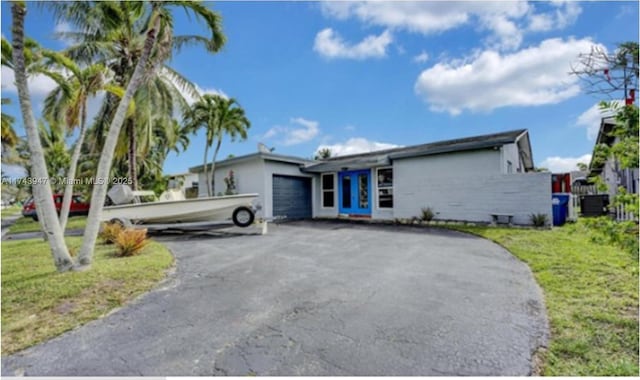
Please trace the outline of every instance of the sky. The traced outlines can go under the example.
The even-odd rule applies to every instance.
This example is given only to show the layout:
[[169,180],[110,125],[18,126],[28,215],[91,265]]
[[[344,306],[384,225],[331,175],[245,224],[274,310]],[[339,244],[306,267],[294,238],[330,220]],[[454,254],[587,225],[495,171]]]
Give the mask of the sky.
[[[612,53],[620,42],[639,40],[639,2],[509,1],[431,2],[218,2],[206,4],[221,14],[227,42],[221,52],[211,55],[196,47],[183,50],[168,64],[196,84],[202,93],[216,93],[235,98],[245,110],[251,124],[247,141],[223,141],[219,157],[256,153],[258,142],[275,149],[274,153],[310,158],[319,148],[330,148],[334,156],[525,128],[529,130],[535,164],[557,172],[575,170],[577,162],[589,163],[601,117],[596,105],[607,97],[586,93],[579,78],[569,73],[580,55],[598,47]],[[47,9],[28,2],[26,33],[47,47],[60,51],[69,42],[55,38],[54,33],[71,28],[66,23],[56,24]],[[204,135],[197,134],[185,152],[170,155],[164,166],[166,174],[180,173],[203,163]],[[12,71],[2,67],[2,96],[15,98],[12,105],[3,106],[3,112],[19,116]],[[30,82],[36,114],[42,109],[42,98],[56,86],[44,77],[33,77]],[[204,27],[175,9],[175,34],[204,33]],[[11,38],[10,4],[2,2],[1,35]],[[101,99],[92,99],[89,110],[96,111]]]

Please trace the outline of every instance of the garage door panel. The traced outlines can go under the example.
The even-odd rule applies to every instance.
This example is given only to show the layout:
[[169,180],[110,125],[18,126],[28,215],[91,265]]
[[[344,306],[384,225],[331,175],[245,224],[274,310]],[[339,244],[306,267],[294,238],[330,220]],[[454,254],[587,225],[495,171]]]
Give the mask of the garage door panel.
[[304,177],[285,176],[279,175],[273,175],[273,183],[272,187],[273,193],[273,214],[274,218],[298,219],[308,218],[312,218],[311,185],[311,179]]

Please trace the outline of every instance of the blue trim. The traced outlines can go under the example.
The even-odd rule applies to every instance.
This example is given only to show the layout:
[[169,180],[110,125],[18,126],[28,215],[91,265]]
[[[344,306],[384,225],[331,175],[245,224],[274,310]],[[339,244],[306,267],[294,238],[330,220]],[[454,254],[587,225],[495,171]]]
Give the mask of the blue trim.
[[[371,203],[372,196],[371,191],[371,170],[356,170],[354,171],[344,171],[338,173],[338,204],[339,212],[345,214],[371,215],[372,208]],[[366,175],[367,181],[367,207],[363,208],[359,207],[358,196],[359,184],[358,179],[361,174]],[[343,207],[343,177],[351,177],[350,185],[351,203],[350,207]]]

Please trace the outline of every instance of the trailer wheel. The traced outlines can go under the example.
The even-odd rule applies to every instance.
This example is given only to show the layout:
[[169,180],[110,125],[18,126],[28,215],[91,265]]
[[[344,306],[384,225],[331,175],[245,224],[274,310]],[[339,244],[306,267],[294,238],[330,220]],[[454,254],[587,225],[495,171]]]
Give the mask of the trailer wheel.
[[252,224],[255,218],[255,214],[249,207],[242,206],[235,209],[232,215],[232,219],[234,224],[239,227],[247,227]]

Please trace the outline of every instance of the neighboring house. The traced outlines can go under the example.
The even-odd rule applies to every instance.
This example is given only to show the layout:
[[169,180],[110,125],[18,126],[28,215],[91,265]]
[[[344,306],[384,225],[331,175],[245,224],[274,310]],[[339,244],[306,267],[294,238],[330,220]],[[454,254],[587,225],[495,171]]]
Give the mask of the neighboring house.
[[[550,173],[533,173],[533,161],[528,132],[523,129],[513,131],[333,158],[322,161],[313,161],[267,153],[259,153],[222,161],[216,164],[215,193],[224,192],[224,179],[230,170],[234,171],[238,193],[255,192],[260,194],[264,217],[315,217],[350,217],[380,219],[410,218],[420,216],[422,207],[431,207],[436,214],[435,219],[465,221],[492,222],[492,214],[512,214],[514,224],[531,224],[531,214],[546,214],[551,221],[551,198]],[[200,195],[207,192],[200,178]],[[201,167],[190,168],[191,172],[203,172]]]
[[169,175],[169,181],[168,188],[180,188],[187,198],[198,197],[199,177],[197,173],[192,173],[188,172],[184,173]]
[[[628,193],[638,193],[639,185],[639,168],[633,168],[621,169],[619,163],[614,159],[609,157],[605,163],[594,163],[593,158],[589,167],[590,176],[599,175],[607,186],[610,199],[617,195],[619,187],[623,187]],[[617,138],[609,135],[612,130],[615,126],[616,121],[612,116],[601,120],[600,128],[596,142],[596,146],[600,144],[604,144],[612,146],[617,142]]]

